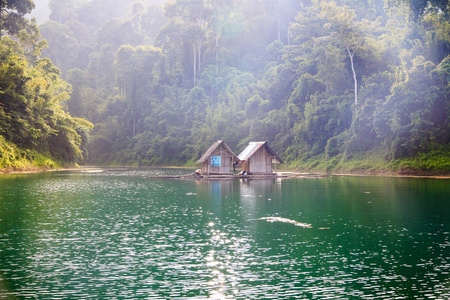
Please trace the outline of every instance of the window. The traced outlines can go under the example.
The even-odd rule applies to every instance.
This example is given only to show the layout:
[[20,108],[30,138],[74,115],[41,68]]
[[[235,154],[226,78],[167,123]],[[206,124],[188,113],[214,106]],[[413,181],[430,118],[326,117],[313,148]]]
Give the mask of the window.
[[221,166],[221,156],[211,156],[210,161],[210,165],[213,166]]

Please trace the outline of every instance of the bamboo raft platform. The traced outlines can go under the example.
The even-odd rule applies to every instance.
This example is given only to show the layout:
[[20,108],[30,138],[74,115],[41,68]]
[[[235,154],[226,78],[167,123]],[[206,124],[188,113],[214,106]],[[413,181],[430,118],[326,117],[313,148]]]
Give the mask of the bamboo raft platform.
[[267,179],[290,178],[322,178],[331,177],[331,175],[310,174],[288,173],[277,173],[273,174],[251,174],[247,175],[231,174],[201,174],[203,175],[195,174],[180,175],[166,176],[152,176],[146,178],[155,179],[190,179],[199,180],[203,179],[208,180],[221,180],[244,179],[249,179],[253,180],[262,179]]

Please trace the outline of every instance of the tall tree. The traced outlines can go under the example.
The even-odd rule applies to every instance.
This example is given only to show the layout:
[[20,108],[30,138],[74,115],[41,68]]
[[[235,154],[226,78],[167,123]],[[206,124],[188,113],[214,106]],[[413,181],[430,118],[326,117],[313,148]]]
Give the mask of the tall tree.
[[76,39],[70,30],[69,27],[64,24],[60,24],[54,21],[48,21],[40,26],[40,31],[43,36],[51,47],[44,50],[44,55],[52,60],[61,70],[65,74],[67,71],[80,62],[77,58],[77,53],[81,45]]
[[0,38],[4,31],[9,34],[13,35],[18,33],[22,29],[26,27],[27,21],[24,16],[32,11],[35,7],[35,6],[32,0],[0,0]]
[[357,21],[356,15],[354,11],[345,6],[341,7],[332,2],[322,4],[322,10],[328,21],[325,25],[333,37],[335,43],[342,45],[345,49],[349,57],[354,83],[354,101],[355,105],[358,104],[358,81],[355,66],[355,62],[354,60],[356,52],[362,50],[371,32],[371,23],[367,20]]
[[388,0],[387,3],[392,7],[403,5],[405,5],[409,10],[411,17],[414,21],[419,21],[422,16],[428,11],[437,11],[443,13],[447,15],[450,13],[450,2],[447,0]]
[[128,46],[123,46],[117,51],[114,66],[118,82],[120,82],[121,90],[120,92],[125,98],[128,101],[124,119],[125,124],[129,130],[131,136],[134,137],[140,130],[138,125],[142,118],[144,111],[141,104],[147,99],[153,96],[152,90],[158,80],[158,65],[162,56],[161,50],[152,46],[140,46],[136,47]]
[[210,25],[210,21],[212,12],[212,8],[206,4],[203,0],[193,0],[189,1],[185,0],[178,0],[174,3],[169,3],[165,5],[165,11],[168,18],[180,20],[184,25],[183,39],[185,43],[191,44],[193,57],[193,74],[194,86],[196,85],[197,77],[197,73],[200,69],[202,64],[202,46],[208,29]]
[[51,11],[50,19],[59,23],[60,24],[62,24],[71,19],[75,16],[75,6],[76,2],[72,0],[50,0],[49,3],[49,7]]
[[48,58],[36,60],[33,65],[29,64],[24,53],[20,49],[18,42],[14,41],[7,37],[3,37],[0,42],[0,135],[21,149],[31,149],[46,153],[50,153],[53,157],[66,162],[81,162],[84,158],[83,148],[89,139],[88,133],[93,125],[81,119],[74,119],[63,110],[64,102],[68,100],[71,88],[69,84],[61,79],[59,71]]
[[338,70],[340,69],[338,64],[336,64],[336,59],[342,58],[339,48],[346,53],[350,63],[354,87],[354,103],[358,104],[358,78],[355,60],[356,54],[365,52],[367,47],[367,42],[373,31],[373,27],[374,23],[367,20],[358,21],[355,12],[346,6],[339,6],[334,2],[322,2],[314,5],[307,9],[305,13],[299,14],[297,21],[291,27],[295,41],[301,45],[307,52],[312,54],[315,59],[320,58],[319,71],[323,77],[329,91],[329,80],[332,75],[329,71],[333,69]]

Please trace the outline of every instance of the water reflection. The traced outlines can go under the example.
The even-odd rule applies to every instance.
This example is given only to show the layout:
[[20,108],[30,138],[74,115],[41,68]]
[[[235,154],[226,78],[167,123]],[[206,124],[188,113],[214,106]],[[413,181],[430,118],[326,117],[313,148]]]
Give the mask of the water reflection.
[[241,197],[244,198],[248,197],[253,198],[262,198],[268,200],[272,200],[271,196],[281,194],[281,186],[282,178],[276,179],[256,179],[252,180],[246,179],[240,179],[240,185]]
[[[163,169],[108,169],[101,172],[70,172],[0,177],[0,293],[21,298],[59,298],[170,299],[174,298],[219,299],[393,299],[444,299],[449,297],[450,245],[448,215],[450,211],[448,181],[385,178],[345,177],[239,181],[235,180],[205,181],[148,179],[154,174],[165,174]],[[311,229],[295,225],[301,223],[313,224]],[[188,171],[171,169],[172,175]]]

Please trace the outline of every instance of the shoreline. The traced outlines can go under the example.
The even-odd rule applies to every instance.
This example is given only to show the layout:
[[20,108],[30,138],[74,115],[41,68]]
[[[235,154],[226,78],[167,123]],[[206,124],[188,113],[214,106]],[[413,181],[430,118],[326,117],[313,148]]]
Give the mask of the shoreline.
[[[440,175],[427,175],[405,174],[384,171],[376,172],[372,170],[367,172],[360,171],[354,172],[335,172],[337,173],[320,171],[307,173],[299,170],[281,170],[276,173],[282,175],[288,175],[285,177],[315,177],[313,175],[320,175],[320,177],[339,176],[371,176],[384,177],[407,178],[423,178],[446,179],[450,179],[450,174]],[[107,168],[167,168],[193,169],[196,167],[178,166],[150,166],[146,167],[124,166],[81,166],[77,167],[59,168],[54,169],[48,168],[34,168],[23,170],[0,170],[0,175],[19,174],[29,174],[60,171],[72,171]]]
[[47,172],[64,171],[79,170],[85,168],[83,167],[70,167],[66,168],[58,168],[54,169],[48,168],[34,168],[23,170],[8,170],[0,169],[0,177],[1,175],[18,174],[27,174],[42,173]]

